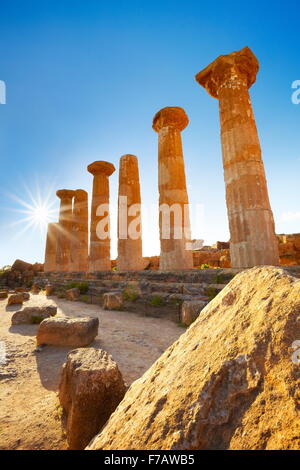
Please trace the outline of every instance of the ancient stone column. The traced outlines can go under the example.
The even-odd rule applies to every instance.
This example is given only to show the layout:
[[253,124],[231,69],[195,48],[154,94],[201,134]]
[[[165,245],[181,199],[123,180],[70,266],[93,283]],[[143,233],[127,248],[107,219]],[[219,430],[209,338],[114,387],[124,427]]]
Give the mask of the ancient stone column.
[[60,209],[57,241],[56,262],[58,271],[69,271],[72,269],[71,256],[72,224],[73,220],[72,207],[72,200],[75,194],[73,190],[62,189],[57,191],[56,194],[61,200],[60,205]]
[[94,176],[93,183],[93,187],[91,213],[90,236],[89,269],[89,271],[110,270],[111,268],[110,251],[110,239],[109,216],[109,177],[115,170],[114,165],[108,162],[102,161],[97,161],[87,166],[87,170]]
[[73,214],[73,223],[72,234],[71,251],[72,267],[72,271],[87,271],[88,267],[88,196],[87,192],[81,189],[75,191]]
[[160,270],[172,270],[193,269],[192,252],[187,250],[190,240],[190,226],[188,206],[188,198],[181,138],[181,132],[188,124],[188,118],[184,110],[178,107],[167,107],[162,109],[154,116],[153,123],[153,128],[158,134],[158,174],[159,194],[160,216],[159,220],[160,230],[160,244],[161,248],[160,257]]
[[278,244],[276,237],[273,216],[269,200],[266,180],[259,139],[248,90],[255,81],[259,66],[258,61],[250,49],[247,47],[239,51],[219,57],[207,67],[196,75],[196,79],[208,92],[211,96],[219,100],[219,105],[222,148],[227,207],[231,240],[230,245],[231,262],[233,267],[241,268],[252,267],[258,265],[279,265]]
[[118,270],[139,270],[143,269],[142,247],[141,222],[141,202],[138,163],[137,157],[133,155],[128,154],[121,157],[119,171],[119,185],[118,208],[118,253],[117,266]]
[[44,271],[46,272],[50,272],[57,271],[56,262],[57,239],[58,235],[58,224],[56,223],[49,223],[48,226],[46,242],[45,255]]

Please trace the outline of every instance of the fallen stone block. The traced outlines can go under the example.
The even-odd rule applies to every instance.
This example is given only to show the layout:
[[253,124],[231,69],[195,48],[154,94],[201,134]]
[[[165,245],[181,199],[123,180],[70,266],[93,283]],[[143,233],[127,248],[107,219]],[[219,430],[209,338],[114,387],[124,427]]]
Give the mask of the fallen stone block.
[[12,317],[11,320],[12,325],[27,324],[38,324],[45,319],[56,315],[57,311],[57,307],[52,306],[40,307],[26,307],[22,310],[15,312]]
[[300,305],[300,279],[291,277],[282,269],[270,266],[252,268],[239,273],[205,308],[197,319],[177,341],[167,349],[142,377],[133,383],[124,398],[101,431],[86,448],[94,450],[211,450],[268,450],[299,450],[299,403],[300,343],[299,317]]
[[74,301],[78,300],[80,296],[80,292],[79,288],[72,288],[67,290],[66,291],[66,298],[69,300]]
[[8,297],[8,292],[7,290],[3,290],[1,291],[0,292],[0,299],[4,299]]
[[28,292],[24,292],[22,293],[23,297],[23,300],[26,301],[30,299],[30,293]]
[[9,306],[12,305],[22,305],[23,303],[23,294],[21,293],[17,293],[19,294],[13,294],[9,296],[7,305]]
[[66,363],[63,365],[61,379],[59,387],[59,395],[60,403],[66,415],[66,419],[67,439],[70,449],[83,449],[100,430],[123,398],[126,388],[120,371],[110,355],[106,352],[100,349],[88,348],[72,350],[68,355]]
[[45,292],[46,296],[50,296],[53,295],[53,294],[55,290],[55,286],[51,285],[52,284],[47,284],[45,287]]
[[40,292],[40,287],[37,283],[33,283],[33,284],[31,288],[32,293],[37,294]]
[[194,300],[190,301],[185,301],[182,303],[181,312],[181,322],[186,325],[188,326],[196,320],[200,313],[207,304],[209,302],[198,300]]
[[37,333],[37,345],[45,344],[52,345],[70,347],[81,347],[89,345],[94,340],[98,333],[99,322],[98,318],[89,317],[79,318],[62,317],[52,318],[54,317],[43,320],[39,325]]
[[119,292],[109,292],[103,294],[103,308],[106,310],[110,310],[121,309],[121,308],[123,304],[123,298],[121,293]]

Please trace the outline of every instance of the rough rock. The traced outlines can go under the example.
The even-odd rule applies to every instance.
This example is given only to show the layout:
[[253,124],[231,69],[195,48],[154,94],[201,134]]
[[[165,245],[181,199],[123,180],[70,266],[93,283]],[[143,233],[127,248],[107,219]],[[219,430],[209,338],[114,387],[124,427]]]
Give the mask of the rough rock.
[[55,286],[51,285],[52,284],[47,284],[45,287],[45,292],[46,296],[50,296],[53,295],[53,294],[55,290]]
[[23,304],[23,294],[21,293],[17,293],[19,294],[13,294],[9,296],[7,305],[14,305]]
[[134,382],[104,428],[89,445],[88,449],[152,449],[159,450],[178,449],[300,449],[300,405],[299,401],[300,371],[300,349],[297,345],[300,338],[300,280],[290,276],[280,268],[270,267],[260,267],[241,272],[207,305],[198,318],[188,329],[153,365],[140,379]]
[[55,316],[57,312],[57,307],[50,305],[52,306],[38,307],[26,307],[22,310],[15,312],[12,317],[11,320],[12,325],[25,324],[31,324],[33,323],[38,324],[43,320],[50,317]]
[[107,310],[121,309],[123,302],[123,298],[121,293],[119,292],[109,292],[103,294],[103,307],[106,311]]
[[194,300],[190,301],[184,301],[182,305],[181,316],[181,322],[186,325],[188,326],[198,317],[200,313],[207,304],[209,302],[198,300]]
[[31,288],[32,293],[37,294],[40,292],[40,287],[37,283],[33,283],[33,284]]
[[69,300],[74,301],[78,300],[80,296],[80,292],[79,288],[72,288],[67,290],[66,291],[66,298]]
[[123,397],[125,393],[125,385],[121,374],[116,363],[113,360],[111,356],[101,349],[88,348],[72,350],[68,355],[66,363],[63,365],[61,379],[59,389],[59,397],[61,405],[66,415],[67,438],[70,449],[83,449],[104,425],[109,417],[116,408]]
[[4,299],[8,297],[8,292],[7,290],[3,290],[1,291],[0,292],[0,299]]
[[26,262],[18,259],[17,258],[11,267],[12,272],[13,271],[17,271],[22,272],[27,271],[32,268],[32,264]]
[[25,301],[26,301],[30,299],[30,293],[28,292],[23,292],[22,294],[24,302]]
[[40,324],[37,333],[37,345],[45,344],[70,347],[83,347],[89,345],[94,340],[98,333],[99,319],[90,317],[75,318],[63,317],[52,318],[54,317],[43,320]]

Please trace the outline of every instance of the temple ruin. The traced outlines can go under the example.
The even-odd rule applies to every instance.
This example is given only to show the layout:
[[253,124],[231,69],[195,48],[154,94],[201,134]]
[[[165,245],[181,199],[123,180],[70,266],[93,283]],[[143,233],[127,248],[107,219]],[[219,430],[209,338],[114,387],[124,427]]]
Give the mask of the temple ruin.
[[[257,130],[248,90],[255,81],[259,66],[257,59],[249,48],[241,50],[218,58],[196,75],[196,80],[213,97],[219,100],[221,137],[226,197],[230,235],[230,252],[226,249],[214,259],[224,258],[222,267],[247,268],[259,265],[279,265],[278,237],[276,237],[273,216],[269,200],[266,179]],[[82,190],[58,190],[57,195],[61,200],[59,220],[58,224],[49,224],[45,255],[45,272],[52,272],[84,272],[109,271],[112,267],[110,256],[109,192],[109,178],[115,171],[114,164],[103,161],[96,161],[86,167],[93,176],[93,183],[90,220],[90,231],[88,235],[88,194]],[[158,175],[160,248],[159,271],[178,271],[191,269],[206,258],[192,251],[189,212],[189,203],[181,138],[181,133],[190,122],[185,112],[181,107],[165,107],[155,114],[152,127],[158,134]],[[118,206],[118,256],[115,267],[120,271],[138,271],[144,269],[146,264],[142,254],[141,205],[138,158],[127,153],[120,158]]]

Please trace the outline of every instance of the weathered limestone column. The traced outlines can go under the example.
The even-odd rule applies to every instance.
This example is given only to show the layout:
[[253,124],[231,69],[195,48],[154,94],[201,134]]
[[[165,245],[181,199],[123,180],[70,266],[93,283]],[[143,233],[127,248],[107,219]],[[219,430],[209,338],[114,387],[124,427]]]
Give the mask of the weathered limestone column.
[[73,213],[73,223],[72,236],[71,249],[72,267],[72,271],[87,271],[88,267],[88,196],[87,192],[81,189],[75,190]]
[[230,244],[231,262],[233,267],[244,268],[259,265],[279,265],[278,246],[275,231],[273,216],[269,200],[266,180],[259,139],[248,90],[255,81],[259,66],[258,61],[250,49],[247,47],[239,51],[219,57],[207,67],[196,75],[196,79],[208,92],[211,96],[219,100],[219,105],[223,161],[226,190],[226,198],[231,239]]
[[[158,174],[159,194],[160,216],[159,222],[160,228],[160,244],[161,248],[160,257],[160,270],[173,270],[192,269],[193,265],[192,252],[187,250],[190,240],[190,224],[188,206],[188,198],[181,138],[181,132],[188,124],[188,118],[184,110],[178,107],[167,107],[162,109],[154,116],[152,128],[158,133]],[[169,212],[169,219],[162,214]],[[168,230],[170,235],[168,240],[166,237]],[[176,214],[172,211],[176,210]]]
[[139,177],[138,160],[136,156],[128,154],[120,157],[119,178],[118,218],[118,253],[117,266],[118,270],[143,270],[142,245],[141,222],[141,202]]
[[50,272],[57,271],[56,262],[57,239],[58,235],[58,224],[56,223],[49,223],[48,225],[46,243],[45,254],[44,271],[46,272]]
[[115,170],[114,165],[108,162],[102,161],[97,161],[88,165],[87,170],[94,176],[93,183],[92,203],[91,210],[90,239],[89,266],[89,271],[110,270],[111,268],[110,251],[110,239],[109,216],[109,177]]
[[73,220],[72,205],[72,200],[75,194],[73,190],[62,189],[57,191],[56,194],[61,200],[60,205],[60,209],[57,241],[56,262],[58,271],[69,271],[72,269],[71,256],[72,224]]

